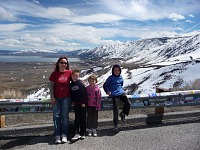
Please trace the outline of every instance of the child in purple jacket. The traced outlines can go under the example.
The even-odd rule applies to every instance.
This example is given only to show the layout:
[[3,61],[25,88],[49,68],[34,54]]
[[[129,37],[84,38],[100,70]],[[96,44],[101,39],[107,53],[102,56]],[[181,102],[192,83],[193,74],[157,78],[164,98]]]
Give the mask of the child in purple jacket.
[[86,87],[86,90],[88,98],[88,112],[87,110],[88,116],[87,123],[89,131],[88,132],[88,136],[92,136],[92,133],[95,138],[97,136],[97,132],[96,130],[98,123],[98,111],[100,110],[101,104],[101,91],[97,84],[96,86],[97,80],[97,79],[96,75],[92,74],[93,75],[90,75],[88,79],[89,84],[90,85]]

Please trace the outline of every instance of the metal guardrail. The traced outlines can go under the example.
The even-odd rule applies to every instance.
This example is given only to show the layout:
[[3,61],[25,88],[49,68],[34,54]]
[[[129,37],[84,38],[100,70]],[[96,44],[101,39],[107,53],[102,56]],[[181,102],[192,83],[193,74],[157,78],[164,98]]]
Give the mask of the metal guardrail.
[[[154,93],[146,95],[127,95],[129,99],[131,102],[131,108],[135,108],[164,107],[168,107],[187,106],[200,105],[200,90],[192,90],[188,91],[182,91],[172,92],[158,93]],[[52,112],[52,107],[50,103],[50,100],[46,99],[40,99],[34,98],[36,99],[1,99],[0,102],[0,115],[10,114],[29,113],[47,113]],[[107,110],[112,109],[112,103],[111,99],[107,96],[103,97],[102,96],[101,106],[101,110]],[[73,106],[71,110],[72,112],[73,110]]]
[[[161,118],[156,118],[156,122],[158,123],[162,122],[162,116],[164,112],[164,107],[168,107],[187,106],[200,105],[200,90],[191,90],[189,91],[165,92],[166,93],[154,93],[146,95],[127,95],[131,102],[131,108],[144,108],[154,107],[155,109],[155,114],[161,114]],[[33,99],[0,99],[0,128],[5,128],[5,115],[7,114],[38,113],[52,113],[52,107],[49,99],[45,99],[35,98]],[[101,109],[102,111],[106,110],[110,110],[113,108],[112,99],[107,96],[103,97],[102,98],[101,105]],[[119,107],[122,106],[119,101]],[[73,111],[73,107],[69,110]]]

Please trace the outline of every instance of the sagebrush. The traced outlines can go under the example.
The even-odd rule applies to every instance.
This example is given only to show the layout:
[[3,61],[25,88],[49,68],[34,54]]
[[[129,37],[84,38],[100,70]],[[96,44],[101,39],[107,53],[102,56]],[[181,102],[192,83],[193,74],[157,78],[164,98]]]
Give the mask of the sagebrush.
[[196,79],[192,81],[191,79],[190,81],[183,84],[182,86],[180,85],[173,88],[173,91],[178,91],[193,90],[200,90],[200,79]]
[[25,98],[25,95],[22,91],[14,89],[4,89],[6,90],[1,90],[0,92],[0,96],[3,98],[7,99],[18,98]]

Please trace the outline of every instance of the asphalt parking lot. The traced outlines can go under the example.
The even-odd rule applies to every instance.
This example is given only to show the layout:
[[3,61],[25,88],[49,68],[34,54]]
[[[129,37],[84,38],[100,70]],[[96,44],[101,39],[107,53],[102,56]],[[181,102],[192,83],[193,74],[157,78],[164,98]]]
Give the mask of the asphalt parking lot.
[[[108,125],[112,123],[104,120],[104,123],[100,124],[100,127],[98,131],[98,137],[87,137],[83,140],[79,140],[75,142],[71,142],[64,144],[55,145],[54,142],[52,125],[47,126],[45,125],[37,127],[31,127],[12,129],[1,129],[0,136],[0,149],[10,149],[35,150],[58,149],[62,150],[66,149],[71,150],[92,150],[96,149],[101,150],[108,150],[112,149],[119,150],[156,150],[200,150],[200,117],[198,116],[194,117],[192,116],[184,120],[184,118],[177,118],[165,120],[161,123],[146,124],[142,121],[140,122],[135,118],[134,123],[121,124],[120,132],[117,133],[112,131],[112,126]],[[71,127],[69,138],[73,136],[72,129]]]
[[149,126],[151,125],[138,127],[121,128],[121,131],[117,133],[114,132],[110,129],[103,129],[98,131],[98,137],[87,137],[83,140],[79,140],[75,142],[56,145],[55,146],[53,136],[50,132],[43,135],[27,136],[9,136],[0,139],[8,141],[1,146],[1,149],[11,149],[34,150],[55,149],[66,150],[64,149],[73,150],[92,150],[96,149],[101,150],[109,150],[113,149],[118,150],[162,150],[200,150],[200,122],[195,123],[187,123],[172,125],[165,125]]

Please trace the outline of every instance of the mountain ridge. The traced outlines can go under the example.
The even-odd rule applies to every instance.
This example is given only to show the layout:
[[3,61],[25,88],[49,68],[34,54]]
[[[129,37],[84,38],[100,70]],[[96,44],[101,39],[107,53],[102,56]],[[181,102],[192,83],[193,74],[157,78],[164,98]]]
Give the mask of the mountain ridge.
[[[81,78],[87,82],[87,78],[89,74],[94,73],[98,75],[98,84],[102,91],[103,95],[105,95],[104,91],[102,90],[102,86],[108,76],[111,75],[111,71],[112,65],[117,63],[122,66],[122,75],[124,79],[124,88],[128,94],[138,93],[143,94],[151,93],[155,92],[155,87],[174,88],[174,87],[183,86],[195,79],[199,79],[200,69],[200,31],[192,33],[178,36],[170,37],[163,37],[143,39],[137,41],[117,42],[113,44],[100,46],[93,49],[88,49],[66,52],[65,54],[73,53],[74,56],[79,57],[84,61],[85,65],[89,68],[86,70],[82,70],[84,76]],[[58,51],[52,55],[60,53]],[[47,53],[42,53],[45,55]]]
[[[109,58],[123,58],[127,60],[128,59],[135,58],[137,61],[139,57],[142,59],[140,59],[143,63],[151,61],[155,63],[155,59],[158,62],[164,61],[170,58],[194,51],[199,50],[200,46],[200,32],[194,33],[196,34],[177,37],[170,37],[154,38],[144,39],[136,41],[130,41],[112,44],[110,45],[102,46],[91,49],[87,51],[80,51],[77,55],[83,58],[96,58],[100,59],[101,57],[102,59]],[[159,61],[158,57],[162,57],[161,61],[160,59]]]

